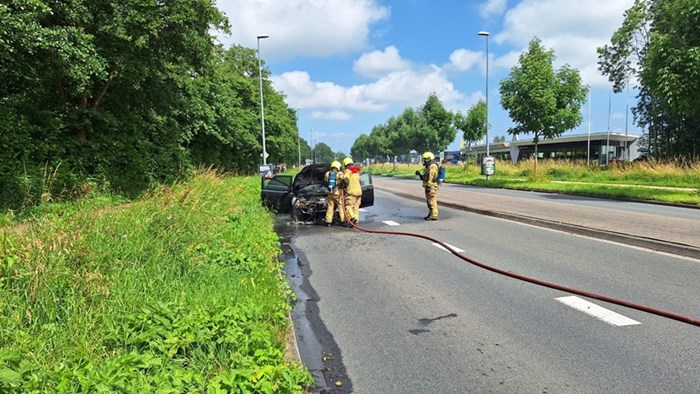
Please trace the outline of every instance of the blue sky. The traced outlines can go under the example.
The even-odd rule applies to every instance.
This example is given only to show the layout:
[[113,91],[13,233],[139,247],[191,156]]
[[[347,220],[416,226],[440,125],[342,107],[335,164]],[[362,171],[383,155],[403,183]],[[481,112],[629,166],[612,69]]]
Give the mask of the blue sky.
[[[370,133],[373,127],[399,114],[407,107],[418,108],[433,91],[448,109],[465,113],[486,93],[486,38],[476,35],[480,31],[488,31],[489,75],[489,139],[502,135],[511,140],[506,130],[514,125],[500,104],[499,84],[508,74],[533,37],[541,38],[544,46],[556,52],[555,69],[566,63],[580,71],[584,84],[591,86],[590,115],[588,102],[582,107],[583,123],[567,134],[586,134],[590,126],[592,132],[626,132],[639,135],[641,131],[632,123],[632,115],[625,121],[626,105],[634,106],[635,91],[612,95],[610,82],[598,72],[596,48],[608,43],[613,32],[620,27],[626,10],[632,6],[634,0],[355,0],[217,0],[217,6],[229,17],[232,33],[218,38],[225,45],[237,44],[257,49],[257,35],[266,34],[270,37],[260,41],[260,55],[271,73],[275,89],[284,93],[290,106],[300,109],[299,129],[304,140],[325,143],[335,151],[348,153],[358,135]],[[461,136],[460,132],[448,149],[458,149]]]

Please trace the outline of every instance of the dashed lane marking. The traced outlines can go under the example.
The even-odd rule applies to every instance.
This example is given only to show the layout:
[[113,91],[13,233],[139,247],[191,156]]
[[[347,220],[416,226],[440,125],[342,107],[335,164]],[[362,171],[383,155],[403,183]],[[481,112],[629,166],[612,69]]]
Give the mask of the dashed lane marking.
[[[459,253],[461,253],[465,252],[465,251],[459,248],[449,244],[445,243],[447,245],[453,250]],[[435,246],[446,251],[451,252],[448,249],[437,243],[433,243],[433,246]]]
[[575,309],[615,326],[622,326],[637,325],[642,323],[612,311],[590,302],[576,296],[568,296],[566,297],[560,297],[555,299]]
[[394,221],[388,220],[387,221],[383,221],[384,224],[391,226],[399,226],[400,224]]

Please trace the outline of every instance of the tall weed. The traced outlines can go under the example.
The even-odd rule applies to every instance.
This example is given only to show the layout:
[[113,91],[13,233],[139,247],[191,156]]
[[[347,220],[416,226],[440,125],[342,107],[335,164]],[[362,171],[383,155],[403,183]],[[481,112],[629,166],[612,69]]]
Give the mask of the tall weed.
[[286,360],[283,351],[288,327],[287,316],[290,306],[286,300],[291,292],[281,274],[277,236],[272,229],[271,215],[260,206],[258,178],[222,177],[211,171],[200,171],[189,183],[161,188],[134,202],[111,205],[82,199],[74,204],[59,204],[21,225],[5,226],[0,231],[0,372],[0,392],[153,392],[240,392],[285,393],[301,392],[312,379],[300,364]]

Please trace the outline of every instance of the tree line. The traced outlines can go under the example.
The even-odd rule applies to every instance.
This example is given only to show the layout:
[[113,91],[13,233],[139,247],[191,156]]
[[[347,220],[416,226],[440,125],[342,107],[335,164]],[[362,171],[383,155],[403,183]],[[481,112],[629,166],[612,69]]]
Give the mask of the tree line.
[[600,69],[613,85],[614,92],[621,93],[633,85],[638,87],[637,104],[633,110],[636,123],[644,130],[645,151],[657,158],[675,158],[680,157],[696,160],[700,152],[700,67],[700,31],[697,27],[700,20],[700,3],[696,0],[636,0],[631,8],[625,12],[623,24],[612,36],[610,43],[598,49]]
[[[636,86],[638,103],[632,110],[636,124],[644,131],[640,139],[639,151],[661,159],[683,158],[696,161],[700,152],[700,31],[697,27],[700,16],[700,2],[696,0],[636,0],[632,7],[625,12],[623,24],[613,35],[610,43],[598,49],[598,63],[600,71],[611,81],[613,92],[620,93],[632,85]],[[553,139],[578,126],[582,121],[581,108],[590,87],[582,85],[579,71],[566,64],[556,71],[552,65],[556,57],[553,50],[544,47],[539,38],[534,37],[507,77],[500,82],[501,105],[509,114],[515,125],[507,130],[509,135],[532,134],[535,147],[535,166],[539,139]],[[483,100],[471,107],[466,114],[446,112],[435,95],[431,95],[425,105],[416,109],[406,108],[403,113],[373,128],[369,135],[363,134],[356,140],[351,151],[354,157],[382,158],[407,155],[411,150],[444,151],[461,129],[466,145],[482,139],[486,133],[486,106]]]
[[[102,188],[133,196],[156,184],[186,177],[194,166],[215,166],[224,170],[251,173],[262,160],[258,58],[255,49],[236,46],[226,49],[211,36],[213,31],[228,32],[228,21],[210,0],[172,0],[160,2],[91,0],[13,0],[0,3],[0,183],[0,208],[21,208],[47,199],[73,196]],[[298,136],[296,111],[287,105],[284,96],[271,87],[268,70],[263,67],[262,73],[265,104],[266,143],[270,162],[297,163],[300,144],[306,155],[310,150],[308,144]]]
[[[0,208],[19,208],[52,198],[80,195],[101,188],[133,196],[155,184],[182,179],[196,166],[210,166],[242,173],[253,173],[262,153],[257,51],[237,45],[226,49],[213,38],[212,31],[228,32],[228,19],[208,0],[171,0],[160,2],[93,0],[11,0],[0,4]],[[659,158],[680,157],[697,158],[700,149],[700,61],[697,54],[700,41],[697,25],[700,3],[695,0],[636,0],[608,45],[599,49],[599,67],[612,83],[615,93],[636,86],[638,103],[633,110],[636,124],[644,130],[642,149]],[[576,70],[567,66],[553,70],[554,53],[534,38],[509,76],[500,83],[501,103],[515,123],[508,134],[535,134],[535,139],[555,137],[581,123],[580,107],[587,91]],[[401,156],[413,151],[443,151],[460,131],[467,145],[482,139],[486,131],[486,107],[482,100],[464,114],[447,111],[433,93],[421,108],[409,108],[357,138],[350,151],[354,158]],[[272,89],[269,70],[262,68],[268,162],[293,164],[302,157],[324,161],[345,156],[322,143],[313,148],[298,133],[296,110],[287,105],[284,95]]]

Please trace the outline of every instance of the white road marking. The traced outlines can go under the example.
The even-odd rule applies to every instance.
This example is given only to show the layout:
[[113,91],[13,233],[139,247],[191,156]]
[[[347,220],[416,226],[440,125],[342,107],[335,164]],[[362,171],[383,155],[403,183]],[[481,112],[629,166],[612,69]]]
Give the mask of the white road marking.
[[384,221],[382,222],[390,226],[399,226],[400,224],[394,221],[388,220],[386,221]]
[[[447,245],[453,250],[459,253],[461,253],[465,252],[465,251],[459,248],[449,244],[445,243]],[[437,243],[433,243],[433,246],[435,246],[446,251],[451,252],[451,251],[441,245]]]
[[568,296],[566,297],[555,298],[556,300],[565,304],[575,309],[615,326],[625,326],[641,324],[642,323],[607,309],[575,296]]

